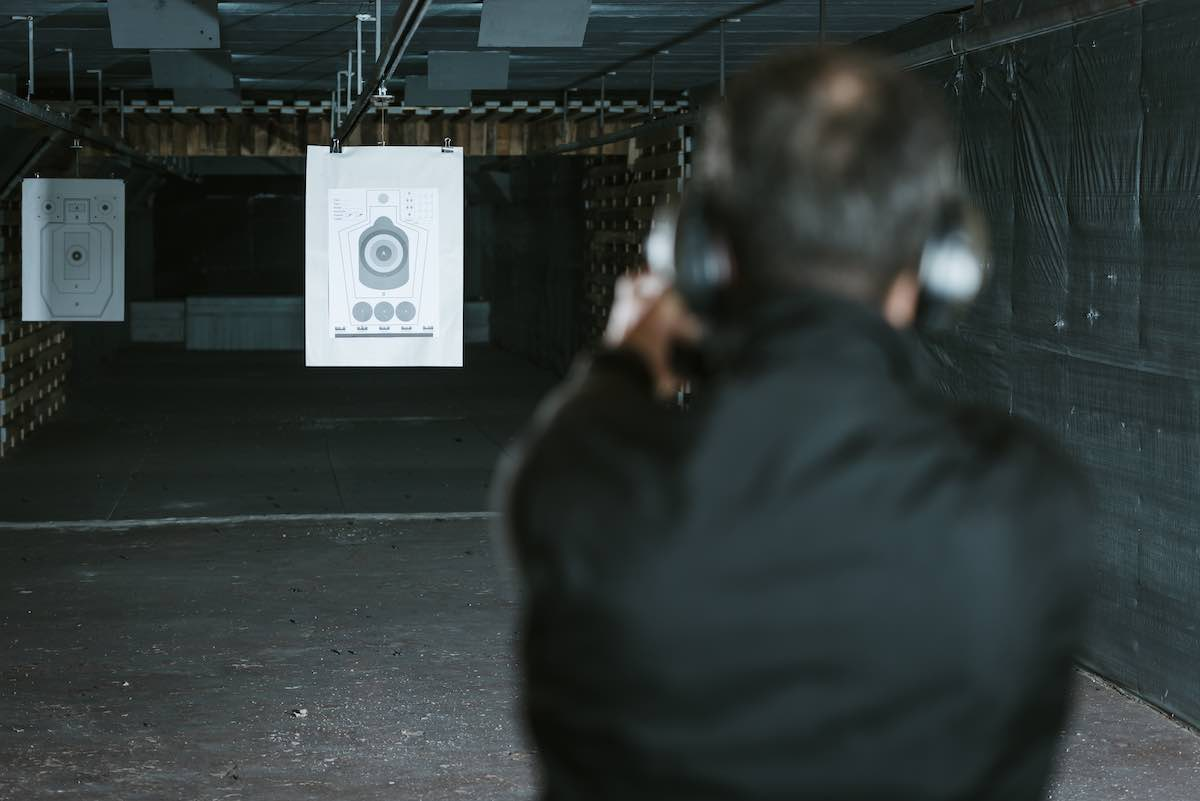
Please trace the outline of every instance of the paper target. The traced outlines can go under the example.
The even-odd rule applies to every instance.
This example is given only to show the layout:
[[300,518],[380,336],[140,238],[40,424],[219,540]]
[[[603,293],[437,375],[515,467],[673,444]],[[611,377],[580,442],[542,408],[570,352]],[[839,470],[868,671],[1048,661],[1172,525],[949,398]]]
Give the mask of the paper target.
[[125,235],[124,181],[118,180],[73,179],[25,179],[22,186],[22,314],[24,321],[124,321],[124,257]]
[[308,149],[306,185],[306,256],[305,311],[306,363],[310,366],[462,366],[463,355],[463,158],[461,149],[433,147],[345,147],[341,153],[331,153],[328,147],[314,146]]

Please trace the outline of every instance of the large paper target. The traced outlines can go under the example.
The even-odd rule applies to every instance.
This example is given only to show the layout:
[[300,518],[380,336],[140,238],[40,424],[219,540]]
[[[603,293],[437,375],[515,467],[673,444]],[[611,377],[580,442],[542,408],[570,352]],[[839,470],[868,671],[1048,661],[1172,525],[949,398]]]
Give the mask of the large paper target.
[[328,148],[312,147],[308,152],[306,288],[306,362],[311,366],[459,366],[462,362],[463,333],[462,284],[462,150],[416,147],[344,148],[342,153],[330,153]]

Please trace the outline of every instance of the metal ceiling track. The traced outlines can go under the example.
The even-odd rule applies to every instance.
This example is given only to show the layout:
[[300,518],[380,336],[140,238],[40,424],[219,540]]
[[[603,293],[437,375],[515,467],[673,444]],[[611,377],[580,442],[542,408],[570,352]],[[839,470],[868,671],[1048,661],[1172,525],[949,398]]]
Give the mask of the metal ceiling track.
[[574,82],[568,87],[564,87],[564,91],[582,86],[593,80],[599,80],[632,64],[652,59],[670,49],[699,37],[704,34],[719,29],[725,20],[747,16],[768,7],[778,4],[784,0],[760,0],[739,7],[725,14],[707,21],[697,27],[675,37],[583,77]]
[[364,85],[364,89],[331,138],[330,149],[339,152],[342,142],[346,141],[372,103],[372,97],[386,87],[388,81],[392,78],[433,0],[408,0],[401,3],[393,19],[392,31],[389,36],[386,49],[378,60],[374,78]]
[[1060,30],[1074,27],[1106,16],[1139,8],[1157,0],[1074,0],[1063,5],[1013,21],[980,28],[898,54],[898,60],[905,69],[916,69],[964,56],[970,53],[1014,44]]
[[79,124],[66,115],[53,112],[8,92],[0,90],[0,107],[53,128],[63,131],[115,154],[135,165],[176,178],[190,180],[189,176],[177,169],[169,159],[159,159],[143,155],[124,143],[110,138],[96,130]]

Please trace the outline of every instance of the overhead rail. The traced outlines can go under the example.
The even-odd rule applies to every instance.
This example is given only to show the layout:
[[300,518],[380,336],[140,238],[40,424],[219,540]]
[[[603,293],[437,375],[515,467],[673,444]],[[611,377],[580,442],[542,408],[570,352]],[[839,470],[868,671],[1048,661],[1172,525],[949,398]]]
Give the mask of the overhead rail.
[[188,180],[193,180],[177,168],[171,159],[162,159],[145,156],[124,143],[110,138],[95,129],[87,127],[76,122],[68,116],[48,110],[6,91],[0,90],[0,107],[53,128],[72,134],[75,138],[86,141],[111,152],[138,166],[173,177]]
[[[980,28],[959,34],[897,54],[895,58],[904,69],[912,70],[960,57],[970,53],[1013,44],[1053,32],[1073,27],[1110,15],[1143,7],[1159,0],[1075,0],[1065,5],[1035,13],[1021,19]],[[666,126],[695,124],[701,113],[693,111],[688,114],[665,117],[612,134],[560,145],[532,155],[569,153],[636,138],[644,133]],[[702,32],[717,27],[722,23],[718,18],[695,30]],[[659,48],[654,48],[626,62],[627,63],[659,53]],[[738,11],[739,16],[751,13],[744,7]],[[983,4],[977,0],[975,7],[977,14]],[[692,34],[686,34],[682,40],[692,38]],[[756,3],[760,7],[770,3]]]
[[783,2],[783,0],[757,0],[718,17],[713,18],[686,32],[605,67],[582,77],[563,90],[578,88],[591,81],[601,79],[611,75],[634,63],[650,60],[673,48],[697,38],[709,32],[720,29],[724,21],[754,13],[763,9]]
[[17,170],[13,172],[8,180],[0,191],[0,200],[5,199],[19,185],[21,181],[34,167],[52,146],[58,144],[64,135],[62,131],[54,131],[39,144],[25,159]]
[[331,136],[331,150],[340,150],[342,142],[346,141],[372,103],[373,96],[386,94],[387,82],[392,78],[433,0],[407,0],[401,3],[393,19],[392,30],[381,58],[377,61],[374,78],[364,85],[364,89]]
[[899,54],[897,59],[907,69],[916,69],[960,57],[970,53],[1018,43],[1029,39],[1089,22],[1106,16],[1139,8],[1158,0],[1074,0],[1063,5],[1035,13],[1017,20],[975,29]]

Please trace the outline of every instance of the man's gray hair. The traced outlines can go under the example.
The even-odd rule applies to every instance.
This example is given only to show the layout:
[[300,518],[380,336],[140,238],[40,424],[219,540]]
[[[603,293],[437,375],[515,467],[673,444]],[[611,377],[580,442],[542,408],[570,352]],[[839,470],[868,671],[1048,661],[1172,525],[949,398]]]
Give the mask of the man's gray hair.
[[741,277],[760,283],[809,286],[862,297],[880,298],[901,270],[915,265],[946,204],[962,196],[956,173],[956,144],[942,108],[917,78],[883,59],[852,48],[807,48],[767,60],[734,81],[727,100],[706,116],[695,175],[710,211],[731,243]]

